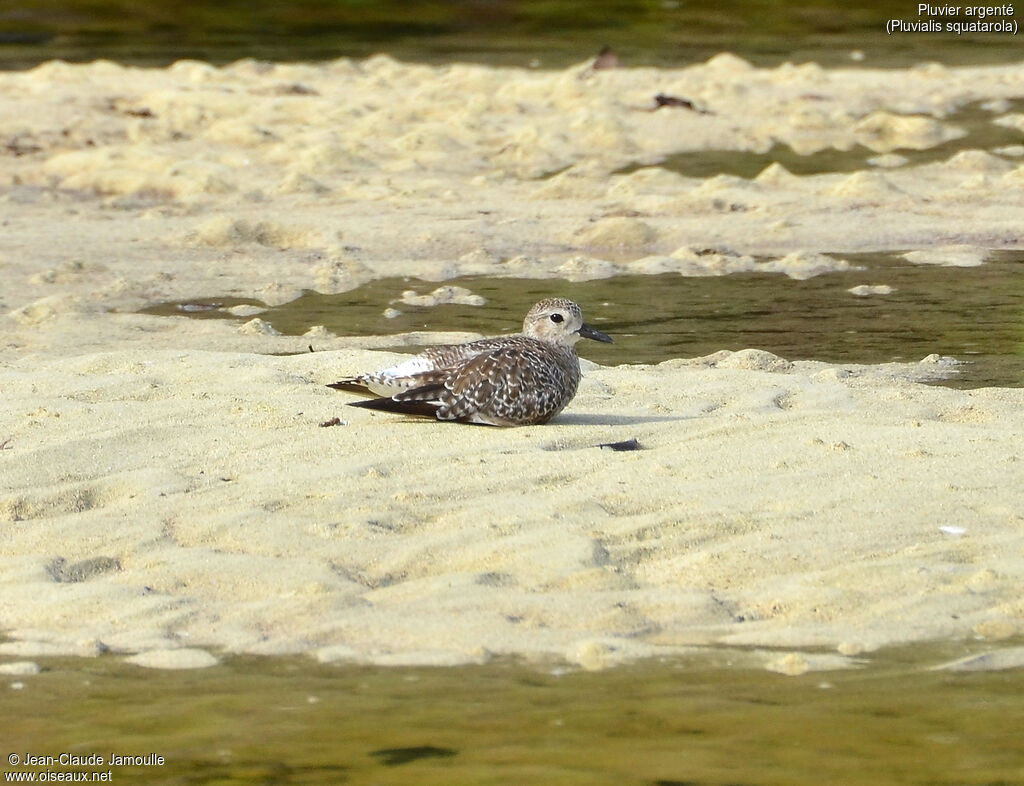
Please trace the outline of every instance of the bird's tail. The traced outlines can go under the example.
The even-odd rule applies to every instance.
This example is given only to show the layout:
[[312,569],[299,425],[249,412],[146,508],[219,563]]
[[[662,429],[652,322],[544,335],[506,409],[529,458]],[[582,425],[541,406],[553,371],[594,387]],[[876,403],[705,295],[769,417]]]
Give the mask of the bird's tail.
[[360,394],[364,396],[370,396],[374,395],[367,387],[365,383],[359,377],[343,379],[333,383],[327,384],[328,387],[338,390]]
[[436,418],[436,413],[439,408],[437,404],[427,401],[397,401],[392,398],[382,397],[353,402],[349,402],[349,406],[414,416]]

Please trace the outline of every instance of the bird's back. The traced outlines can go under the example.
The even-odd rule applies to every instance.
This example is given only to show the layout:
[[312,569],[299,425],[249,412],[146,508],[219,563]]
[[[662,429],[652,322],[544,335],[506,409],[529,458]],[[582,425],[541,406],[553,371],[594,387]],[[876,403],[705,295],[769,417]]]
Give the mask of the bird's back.
[[[448,369],[438,399],[440,406],[437,413],[438,419],[459,420],[496,425],[519,425],[544,423],[563,409],[574,396],[580,379],[578,356],[571,347],[555,346],[524,336],[509,336],[482,352],[466,357]],[[395,397],[399,400],[411,397],[411,391]]]

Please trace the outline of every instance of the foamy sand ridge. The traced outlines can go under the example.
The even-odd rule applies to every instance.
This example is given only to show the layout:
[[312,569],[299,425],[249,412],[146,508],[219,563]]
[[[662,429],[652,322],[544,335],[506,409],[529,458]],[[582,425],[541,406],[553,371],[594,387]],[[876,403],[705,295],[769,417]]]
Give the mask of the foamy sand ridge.
[[[135,652],[143,665],[206,665],[209,652],[314,653],[323,660],[456,663],[502,654],[561,659],[591,668],[701,645],[825,646],[850,656],[888,643],[956,636],[1012,637],[1024,628],[1024,488],[1019,457],[1024,391],[999,389],[964,392],[919,384],[948,371],[942,362],[864,368],[795,363],[753,350],[641,367],[587,368],[578,399],[551,426],[507,430],[459,427],[352,410],[325,383],[388,361],[368,348],[394,339],[353,340],[314,331],[317,352],[298,354],[311,339],[277,336],[266,325],[156,318],[130,312],[166,298],[236,295],[280,304],[307,288],[336,293],[380,276],[413,275],[441,280],[462,273],[583,278],[635,271],[718,275],[757,267],[799,278],[843,268],[842,252],[895,248],[915,253],[907,264],[984,264],[986,249],[1016,246],[1024,216],[1024,171],[1015,152],[964,151],[927,165],[797,177],[775,164],[754,178],[686,178],[651,165],[670,153],[716,149],[764,151],[779,141],[802,153],[862,146],[879,154],[932,147],[963,134],[947,117],[972,101],[1010,128],[1010,100],[1024,95],[1024,67],[828,71],[812,65],[762,70],[724,54],[691,69],[538,72],[470,66],[410,67],[384,57],[310,65],[180,63],[162,71],[51,63],[25,73],[0,74],[0,199],[3,205],[0,455],[0,654]],[[708,113],[653,106],[656,93],[686,97]],[[636,437],[643,450],[617,453],[596,445]]]

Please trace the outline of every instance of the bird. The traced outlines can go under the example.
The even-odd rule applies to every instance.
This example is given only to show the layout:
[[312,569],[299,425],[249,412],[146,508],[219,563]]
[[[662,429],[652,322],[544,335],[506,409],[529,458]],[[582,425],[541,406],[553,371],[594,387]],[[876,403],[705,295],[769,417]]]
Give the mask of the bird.
[[585,323],[579,305],[563,297],[538,301],[525,316],[522,333],[457,344],[427,347],[421,353],[394,366],[329,384],[330,388],[378,396],[349,405],[409,415],[431,416],[439,420],[507,427],[543,424],[562,411],[575,395],[581,375],[575,345],[581,337],[611,344],[613,338]]

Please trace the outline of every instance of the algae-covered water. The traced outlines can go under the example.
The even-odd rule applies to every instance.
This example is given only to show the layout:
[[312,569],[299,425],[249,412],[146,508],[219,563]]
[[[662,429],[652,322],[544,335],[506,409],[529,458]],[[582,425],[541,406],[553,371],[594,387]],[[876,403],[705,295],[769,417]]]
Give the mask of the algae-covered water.
[[[680,786],[684,784],[877,786],[881,784],[1024,784],[1024,670],[961,672],[929,670],[930,666],[980,648],[977,643],[905,648],[869,655],[858,668],[786,676],[750,666],[749,653],[721,651],[665,662],[643,662],[598,673],[558,673],[507,661],[452,668],[378,668],[319,664],[308,658],[231,658],[216,667],[191,671],[156,671],[128,665],[116,657],[41,660],[46,669],[35,676],[1,678],[6,773],[110,771],[114,783],[201,784],[547,784]],[[57,756],[101,756],[103,766],[62,767],[24,764],[24,756]],[[163,757],[164,763],[107,767],[110,755]]]
[[[464,61],[503,65],[561,68],[593,56],[604,44],[614,47],[626,65],[676,66],[702,61],[722,51],[734,52],[762,66],[811,60],[826,65],[902,67],[929,61],[957,64],[1005,63],[1021,59],[1019,39],[1011,33],[958,33],[945,31],[888,34],[887,23],[894,18],[911,23],[937,20],[919,12],[918,3],[868,0],[851,5],[822,0],[592,0],[586,3],[557,0],[458,0],[408,3],[397,0],[318,0],[179,3],[165,0],[134,4],[118,0],[8,0],[0,10],[0,68],[23,68],[54,58],[78,61],[106,58],[138,65],[164,65],[184,57],[223,63],[246,57],[277,61],[311,61],[343,57],[364,57],[381,51],[411,61],[438,63]],[[1012,6],[1005,7],[987,20],[1014,20]],[[976,16],[941,17],[941,22],[977,20]]]
[[[301,335],[318,324],[339,335],[384,335],[415,331],[468,331],[491,335],[519,331],[526,309],[544,297],[569,296],[581,304],[588,322],[614,336],[615,344],[582,343],[580,354],[600,364],[655,363],[671,358],[703,356],[720,350],[763,349],[791,360],[810,359],[841,363],[915,362],[934,353],[964,361],[957,374],[942,384],[965,388],[1024,385],[1024,254],[1002,251],[981,266],[966,268],[912,265],[897,254],[838,255],[855,268],[796,281],[779,274],[748,273],[696,278],[676,275],[624,276],[583,282],[466,277],[444,282],[446,286],[461,286],[487,299],[486,305],[409,306],[399,302],[405,290],[425,295],[443,284],[409,279],[382,279],[343,294],[325,295],[312,292],[290,303],[267,310],[259,316],[284,334]],[[147,313],[238,319],[224,309],[237,301],[214,298],[159,305]],[[861,285],[892,287],[892,293],[858,297],[848,290]],[[391,319],[384,315],[387,308],[402,312]],[[210,310],[183,310],[206,304]]]

